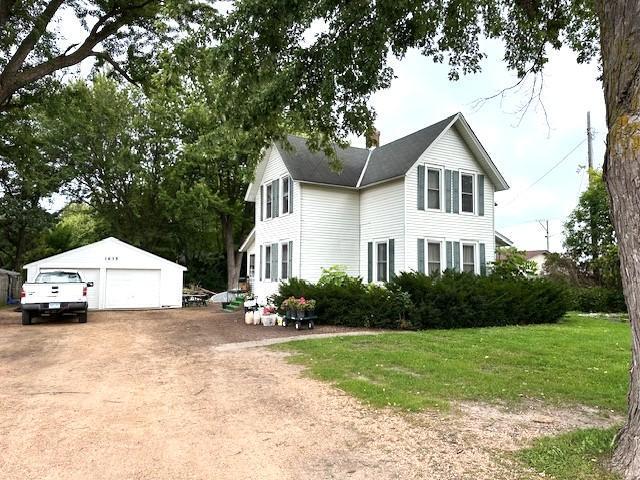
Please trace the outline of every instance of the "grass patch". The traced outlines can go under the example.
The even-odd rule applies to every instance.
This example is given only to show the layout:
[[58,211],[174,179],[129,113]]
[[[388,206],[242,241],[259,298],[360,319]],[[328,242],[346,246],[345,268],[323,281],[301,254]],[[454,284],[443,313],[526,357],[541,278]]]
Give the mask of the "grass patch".
[[454,400],[496,402],[516,405],[524,399],[533,399],[566,406],[579,404],[620,412],[625,410],[630,350],[630,329],[627,321],[568,315],[559,324],[450,330],[433,330],[405,333],[387,333],[375,336],[340,337],[292,342],[274,347],[296,353],[292,361],[306,365],[312,376],[333,383],[339,388],[375,406],[394,406],[402,409],[445,408]]
[[516,454],[517,459],[525,465],[547,476],[551,475],[555,480],[615,480],[621,478],[608,471],[605,466],[612,453],[612,442],[618,428],[603,429],[587,429],[569,433],[554,437],[547,437],[536,440],[532,447],[521,451]]

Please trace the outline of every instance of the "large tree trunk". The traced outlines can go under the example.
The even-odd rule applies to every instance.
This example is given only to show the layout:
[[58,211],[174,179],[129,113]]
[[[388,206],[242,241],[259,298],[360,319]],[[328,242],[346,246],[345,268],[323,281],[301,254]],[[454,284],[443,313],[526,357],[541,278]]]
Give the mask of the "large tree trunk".
[[233,218],[229,215],[221,215],[221,222],[225,247],[227,264],[227,290],[233,290],[238,288],[242,258],[242,253],[238,252],[236,246],[234,239]]
[[630,318],[632,337],[631,378],[628,400],[628,417],[625,425],[618,435],[612,465],[627,479],[640,479],[640,473],[640,20],[640,0],[598,0],[603,69],[603,80],[607,110],[608,139],[604,173],[607,187],[610,196],[613,221],[619,244],[623,287]]

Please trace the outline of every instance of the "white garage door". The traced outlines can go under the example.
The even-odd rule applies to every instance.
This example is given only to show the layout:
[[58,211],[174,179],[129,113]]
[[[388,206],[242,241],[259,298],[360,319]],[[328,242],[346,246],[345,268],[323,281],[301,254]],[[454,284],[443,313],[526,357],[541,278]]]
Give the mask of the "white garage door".
[[106,274],[106,286],[105,290],[106,294],[105,303],[105,308],[148,308],[160,306],[160,270],[107,269]]
[[54,271],[59,270],[69,270],[78,271],[81,277],[84,282],[93,282],[95,286],[88,288],[88,308],[93,309],[99,308],[99,298],[100,286],[99,282],[100,278],[100,269],[80,269],[58,268],[59,269],[51,268],[41,268],[40,272]]

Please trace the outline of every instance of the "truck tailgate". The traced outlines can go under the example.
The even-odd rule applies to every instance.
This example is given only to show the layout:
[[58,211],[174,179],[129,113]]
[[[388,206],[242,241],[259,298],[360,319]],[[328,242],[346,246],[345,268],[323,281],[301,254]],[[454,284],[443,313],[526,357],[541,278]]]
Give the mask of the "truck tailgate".
[[41,284],[27,283],[23,285],[25,295],[22,299],[22,303],[32,304],[43,303],[78,302],[87,301],[83,295],[85,284],[81,283],[43,283]]

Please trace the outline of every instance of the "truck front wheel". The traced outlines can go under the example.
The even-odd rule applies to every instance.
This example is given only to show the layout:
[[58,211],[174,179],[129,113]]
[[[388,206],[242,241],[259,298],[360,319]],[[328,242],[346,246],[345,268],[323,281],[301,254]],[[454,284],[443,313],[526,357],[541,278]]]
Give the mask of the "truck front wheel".
[[86,310],[84,311],[79,313],[78,316],[78,322],[81,323],[86,323],[87,321],[87,312]]
[[22,325],[31,325],[31,313],[28,311],[24,311],[23,309],[22,314]]

